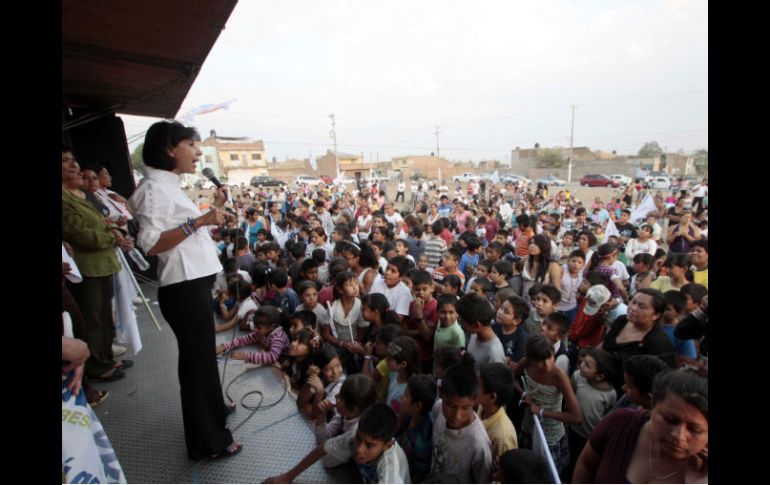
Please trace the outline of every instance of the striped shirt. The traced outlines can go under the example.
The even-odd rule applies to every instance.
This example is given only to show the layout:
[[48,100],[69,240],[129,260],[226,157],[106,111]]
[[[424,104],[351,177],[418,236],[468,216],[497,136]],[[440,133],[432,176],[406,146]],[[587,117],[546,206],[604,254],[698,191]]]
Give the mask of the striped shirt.
[[263,347],[270,349],[264,352],[247,352],[244,361],[255,364],[272,364],[276,362],[282,354],[288,351],[289,345],[289,338],[281,327],[278,327],[266,337],[259,335],[256,331],[227,343],[223,344],[226,351],[227,350],[247,345],[258,344]]
[[444,240],[436,236],[431,236],[431,238],[424,242],[424,254],[426,254],[428,258],[428,266],[435,269],[441,266],[443,257],[447,249],[447,246]]

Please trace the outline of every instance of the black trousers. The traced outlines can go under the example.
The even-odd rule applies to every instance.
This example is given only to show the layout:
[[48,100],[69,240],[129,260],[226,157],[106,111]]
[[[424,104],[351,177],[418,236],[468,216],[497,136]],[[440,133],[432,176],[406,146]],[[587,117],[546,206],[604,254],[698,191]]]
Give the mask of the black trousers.
[[395,202],[398,202],[400,196],[402,202],[404,202],[405,196],[405,192],[398,191],[395,200]]
[[214,320],[210,302],[211,289],[215,279],[215,275],[161,287],[158,291],[158,299],[162,315],[171,327],[177,339],[179,354],[178,370],[186,445],[189,457],[196,460],[214,454],[223,452],[233,441],[232,433],[226,428],[226,409],[216,360]]
[[67,284],[82,315],[85,326],[75,325],[76,336],[87,343],[90,355],[85,365],[85,373],[90,377],[98,377],[107,373],[114,367],[114,356],[112,350],[112,343],[115,336],[115,329],[112,315],[113,275],[101,277],[84,277],[80,284]]

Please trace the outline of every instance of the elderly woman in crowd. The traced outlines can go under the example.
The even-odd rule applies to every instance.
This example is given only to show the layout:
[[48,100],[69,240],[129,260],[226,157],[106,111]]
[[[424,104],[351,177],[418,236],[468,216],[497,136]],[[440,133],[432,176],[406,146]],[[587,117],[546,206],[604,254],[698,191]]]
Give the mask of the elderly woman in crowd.
[[603,419],[595,429],[577,461],[572,483],[708,483],[708,381],[693,369],[686,368],[657,374],[653,382],[653,407],[651,412],[643,408],[616,410]]

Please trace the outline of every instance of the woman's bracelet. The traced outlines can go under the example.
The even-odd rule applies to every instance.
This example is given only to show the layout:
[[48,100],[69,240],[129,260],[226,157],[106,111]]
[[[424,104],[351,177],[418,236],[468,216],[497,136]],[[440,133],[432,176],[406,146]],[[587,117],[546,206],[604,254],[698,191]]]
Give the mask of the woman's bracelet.
[[196,232],[195,224],[195,220],[191,217],[189,217],[186,222],[180,225],[179,228],[181,228],[187,238]]

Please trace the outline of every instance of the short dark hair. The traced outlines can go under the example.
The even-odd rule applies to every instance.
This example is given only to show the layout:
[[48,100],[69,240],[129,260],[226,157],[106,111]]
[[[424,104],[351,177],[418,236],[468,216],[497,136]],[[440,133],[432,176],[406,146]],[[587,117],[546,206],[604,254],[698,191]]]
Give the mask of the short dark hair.
[[374,439],[382,441],[386,443],[393,439],[396,430],[397,420],[395,412],[387,405],[380,403],[375,403],[364,410],[359,419],[357,428],[357,432],[365,433]]
[[411,337],[403,335],[394,338],[389,345],[387,351],[389,357],[393,359],[398,363],[407,362],[406,372],[410,375],[414,373],[419,372],[420,368],[419,353],[416,340]]
[[636,294],[644,294],[648,295],[652,297],[652,306],[655,313],[662,314],[665,310],[665,304],[666,306],[664,295],[662,292],[656,289],[648,288],[644,288],[637,291]]
[[562,312],[556,311],[548,316],[544,319],[544,323],[554,325],[558,330],[559,336],[563,336],[567,334],[570,324],[568,319],[566,315]]
[[544,458],[538,453],[527,449],[517,448],[508,450],[499,457],[499,468],[503,479],[502,483],[519,483],[542,484],[553,483]]
[[428,284],[431,285],[433,284],[433,280],[430,274],[426,271],[419,270],[421,271],[415,271],[412,276],[412,282],[413,286]]
[[315,260],[311,258],[312,259],[305,259],[300,266],[300,274],[305,273],[309,270],[314,268],[318,268],[319,264]]
[[377,334],[377,338],[385,345],[390,343],[397,337],[402,336],[402,330],[400,326],[391,324],[383,324]]
[[440,235],[444,228],[444,226],[441,220],[435,220],[431,226],[431,232],[435,235]]
[[335,358],[339,358],[338,354],[335,347],[328,343],[324,343],[321,347],[313,352],[311,359],[312,364],[322,369],[327,365]]
[[504,260],[498,260],[493,264],[493,268],[499,273],[509,279],[512,277],[513,272],[513,268],[512,264],[508,261]]
[[377,386],[375,382],[371,377],[361,374],[354,374],[347,377],[343,383],[340,389],[339,395],[342,399],[346,407],[359,413],[366,409],[376,402],[377,394]]
[[539,289],[538,293],[542,293],[554,304],[558,304],[561,299],[561,291],[551,285],[542,285]]
[[176,121],[167,121],[163,120],[155,123],[149,128],[146,134],[142,152],[143,161],[145,165],[161,170],[172,171],[176,166],[176,160],[168,154],[168,150],[173,148],[179,143],[184,140],[199,140],[200,137],[197,131],[191,127],[187,127]]
[[462,286],[462,281],[459,276],[452,274],[445,276],[443,283],[448,285],[454,289],[460,289]]
[[479,365],[479,378],[483,384],[484,390],[486,394],[497,393],[495,402],[497,406],[504,406],[514,394],[514,380],[511,368],[505,364],[498,362],[493,363],[487,363]]
[[[441,396],[454,396],[475,398],[477,394],[478,388],[477,378],[475,370],[473,366],[465,365],[462,363],[458,363],[447,368],[441,383],[440,390]],[[462,354],[459,355],[462,359]]]
[[654,265],[654,259],[652,255],[648,253],[640,253],[634,256],[633,261],[636,264],[643,264],[650,268]]
[[419,403],[422,405],[421,410],[423,414],[429,414],[437,398],[437,387],[436,382],[432,376],[421,374],[413,374],[408,380],[407,384],[411,397],[412,403]]
[[690,242],[689,247],[690,251],[691,250],[696,247],[700,247],[703,248],[708,254],[708,239],[699,239],[701,240],[697,240]]
[[[303,327],[310,327],[314,328],[316,326],[317,318],[316,314],[310,310],[303,310],[294,312],[291,316],[289,320],[298,320],[302,322]],[[315,285],[312,286],[315,287]]]
[[595,271],[591,271],[584,275],[584,280],[588,281],[592,286],[601,284],[609,288],[607,279],[605,275],[599,272]]
[[494,310],[486,299],[475,293],[469,293],[460,299],[457,306],[457,310],[462,319],[470,323],[479,323],[484,326],[489,326],[494,315]]
[[406,257],[402,256],[394,256],[388,263],[389,265],[393,265],[397,270],[400,276],[404,276],[408,269],[409,265],[409,261]]
[[679,291],[675,290],[669,290],[663,294],[666,305],[671,305],[677,313],[681,314],[685,311],[687,304],[687,300],[686,296]]
[[440,310],[442,306],[447,305],[452,305],[456,310],[458,302],[458,298],[454,295],[446,294],[441,294],[437,299],[437,309]]
[[460,250],[453,247],[447,250],[444,257],[451,256],[453,260],[457,262],[458,263],[460,262],[462,258],[462,254]]
[[312,288],[317,290],[317,286],[315,282],[309,280],[305,280],[300,283],[296,291],[300,296],[307,290]]
[[312,260],[319,264],[319,265],[325,262],[327,253],[325,249],[321,248],[317,248],[312,251]]
[[688,283],[680,288],[681,294],[685,295],[685,297],[689,295],[692,299],[694,303],[699,304],[702,300],[708,293],[708,289],[703,285],[695,283]]
[[650,355],[635,355],[628,358],[624,364],[624,372],[628,374],[633,381],[636,388],[643,394],[651,393],[653,380],[656,375],[669,369],[670,367],[663,360],[656,356]]
[[[304,256],[306,252],[306,243],[302,241],[294,243],[291,247],[289,251],[292,256],[296,259]],[[287,244],[288,246],[288,241]]]
[[568,259],[570,259],[574,257],[582,258],[585,262],[586,256],[586,255],[583,251],[579,249],[574,249],[569,255]]
[[272,284],[278,288],[283,288],[287,287],[288,283],[288,277],[287,272],[281,269],[276,269],[278,270],[271,271],[268,277],[268,281]]
[[584,355],[592,357],[597,365],[597,372],[603,375],[607,382],[614,383],[620,377],[620,362],[614,355],[602,349],[591,347],[587,347],[580,350]]
[[490,281],[486,278],[485,278],[478,277],[473,280],[473,284],[477,284],[481,286],[482,291],[487,292],[492,291],[492,285]]
[[251,288],[249,284],[239,277],[237,280],[228,285],[228,292],[230,296],[239,296],[239,301],[243,301],[251,295]]
[[469,251],[473,251],[477,249],[482,246],[482,243],[480,239],[476,236],[472,236],[468,238],[467,238],[466,242],[467,248]]
[[519,319],[523,322],[526,321],[530,314],[530,309],[529,305],[523,298],[515,294],[506,300],[513,306],[514,314],[514,318]]

